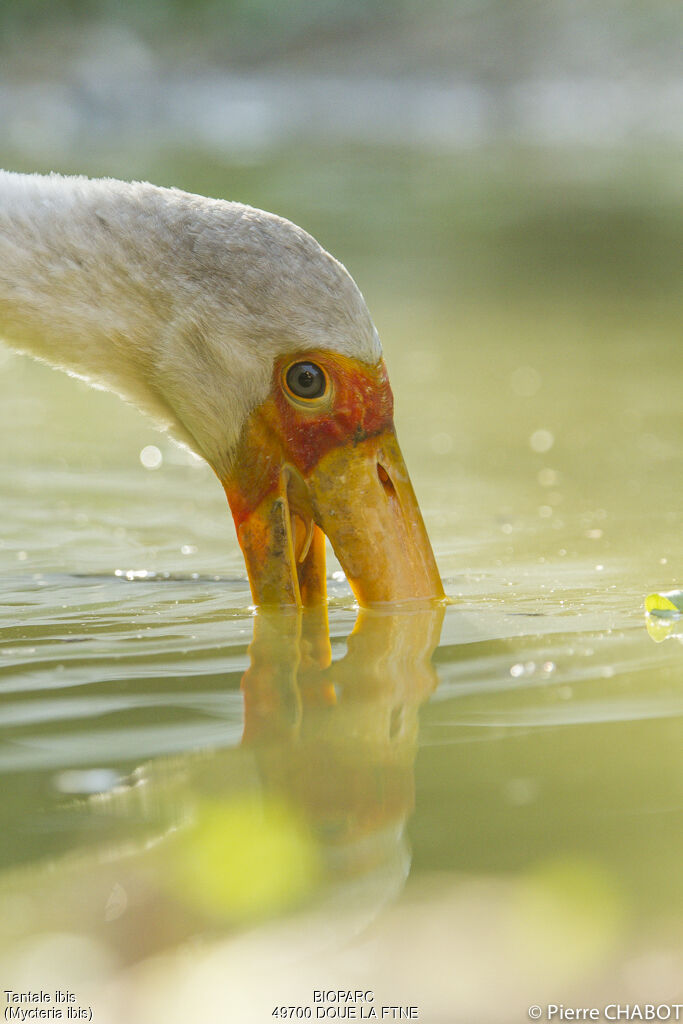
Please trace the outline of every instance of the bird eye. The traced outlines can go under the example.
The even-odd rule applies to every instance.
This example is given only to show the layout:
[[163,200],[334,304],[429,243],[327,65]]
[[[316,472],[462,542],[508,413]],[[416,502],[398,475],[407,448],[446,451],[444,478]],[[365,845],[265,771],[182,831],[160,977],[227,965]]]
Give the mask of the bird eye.
[[287,387],[294,396],[303,399],[317,399],[323,396],[327,388],[327,377],[323,370],[316,363],[305,361],[292,364],[287,371],[285,379]]

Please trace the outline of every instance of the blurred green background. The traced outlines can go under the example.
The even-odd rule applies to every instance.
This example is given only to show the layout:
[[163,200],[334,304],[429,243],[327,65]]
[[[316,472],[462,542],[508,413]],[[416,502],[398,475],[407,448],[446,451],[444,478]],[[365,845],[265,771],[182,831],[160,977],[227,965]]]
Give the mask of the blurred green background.
[[459,307],[479,291],[575,304],[596,296],[626,304],[649,294],[660,311],[680,295],[682,93],[680,55],[682,8],[672,0],[653,0],[649,3],[479,0],[400,2],[381,0],[293,0],[285,4],[261,0],[150,0],[146,2],[2,0],[0,10],[0,164],[10,169],[72,172],[146,179],[268,207],[301,223],[347,264],[374,299],[376,288],[446,295]]

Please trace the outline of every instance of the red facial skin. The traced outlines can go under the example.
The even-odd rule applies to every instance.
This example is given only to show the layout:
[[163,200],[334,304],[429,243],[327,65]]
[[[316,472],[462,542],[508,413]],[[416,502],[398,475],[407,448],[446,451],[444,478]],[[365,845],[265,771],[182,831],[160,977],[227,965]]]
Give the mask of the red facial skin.
[[[326,603],[325,538],[329,540],[361,607],[443,599],[443,588],[426,531],[393,428],[393,399],[383,361],[372,367],[340,355],[311,350],[276,362],[270,396],[248,417],[238,446],[233,470],[223,482],[232,511],[256,606],[314,606]],[[305,400],[289,392],[286,373],[295,362],[314,361],[327,374],[328,386],[321,398]]]
[[[293,461],[304,475],[332,448],[350,442],[356,443],[381,432],[393,423],[393,397],[383,359],[375,367],[367,367],[356,361],[339,356],[331,357],[313,353],[300,358],[320,363],[327,372],[331,383],[331,399],[321,408],[306,408],[303,403],[294,407],[286,396],[282,387],[274,387],[275,401],[281,420],[284,438]],[[276,364],[274,382],[281,380],[286,369],[297,360],[287,359]]]
[[[393,427],[393,397],[383,360],[371,367],[344,356],[313,350],[278,360],[275,365],[271,393],[266,401],[251,414],[240,439],[233,473],[223,481],[237,529],[270,492],[279,488],[283,464],[294,466],[305,478],[325,453],[344,445],[353,445]],[[313,361],[325,370],[330,384],[325,396],[318,400],[291,399],[286,395],[284,377],[289,366],[298,361]]]

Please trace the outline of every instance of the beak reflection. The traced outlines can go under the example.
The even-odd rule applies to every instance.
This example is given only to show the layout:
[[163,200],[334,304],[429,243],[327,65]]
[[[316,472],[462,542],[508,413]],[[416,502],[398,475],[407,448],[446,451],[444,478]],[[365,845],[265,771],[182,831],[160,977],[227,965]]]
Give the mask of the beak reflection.
[[445,608],[438,607],[395,613],[361,609],[344,656],[332,662],[323,609],[285,615],[260,610],[255,617],[249,667],[243,679],[245,722],[243,745],[255,755],[264,791],[281,799],[307,821],[327,868],[335,880],[375,869],[392,873],[401,863],[404,882],[409,860],[404,831],[414,805],[414,760],[417,752],[418,710],[435,688],[438,680],[430,658],[438,643]]

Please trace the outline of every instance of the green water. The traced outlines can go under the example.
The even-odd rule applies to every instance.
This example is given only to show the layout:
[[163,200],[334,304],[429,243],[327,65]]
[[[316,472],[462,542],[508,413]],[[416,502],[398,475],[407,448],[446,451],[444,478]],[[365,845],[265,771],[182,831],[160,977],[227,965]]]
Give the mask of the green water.
[[[645,627],[644,597],[683,584],[680,298],[681,209],[676,166],[670,156],[498,153],[446,157],[360,150],[285,154],[250,169],[215,166],[179,154],[126,173],[266,206],[301,222],[349,266],[364,291],[381,334],[396,398],[398,432],[451,603],[444,613],[371,614],[359,615],[333,559],[329,568],[331,669],[324,669],[327,626],[310,618],[255,616],[224,496],[207,467],[173,445],[121,401],[3,350],[0,416],[0,691],[2,731],[0,986],[71,988],[98,1020],[197,1020],[199,992],[204,1020],[268,1020],[276,1003],[311,1005],[313,988],[372,988],[378,1002],[418,1004],[423,1021],[525,1021],[529,1003],[675,1002],[681,994],[683,782],[681,625],[653,638]],[[146,470],[139,455],[152,444],[162,464]]]

